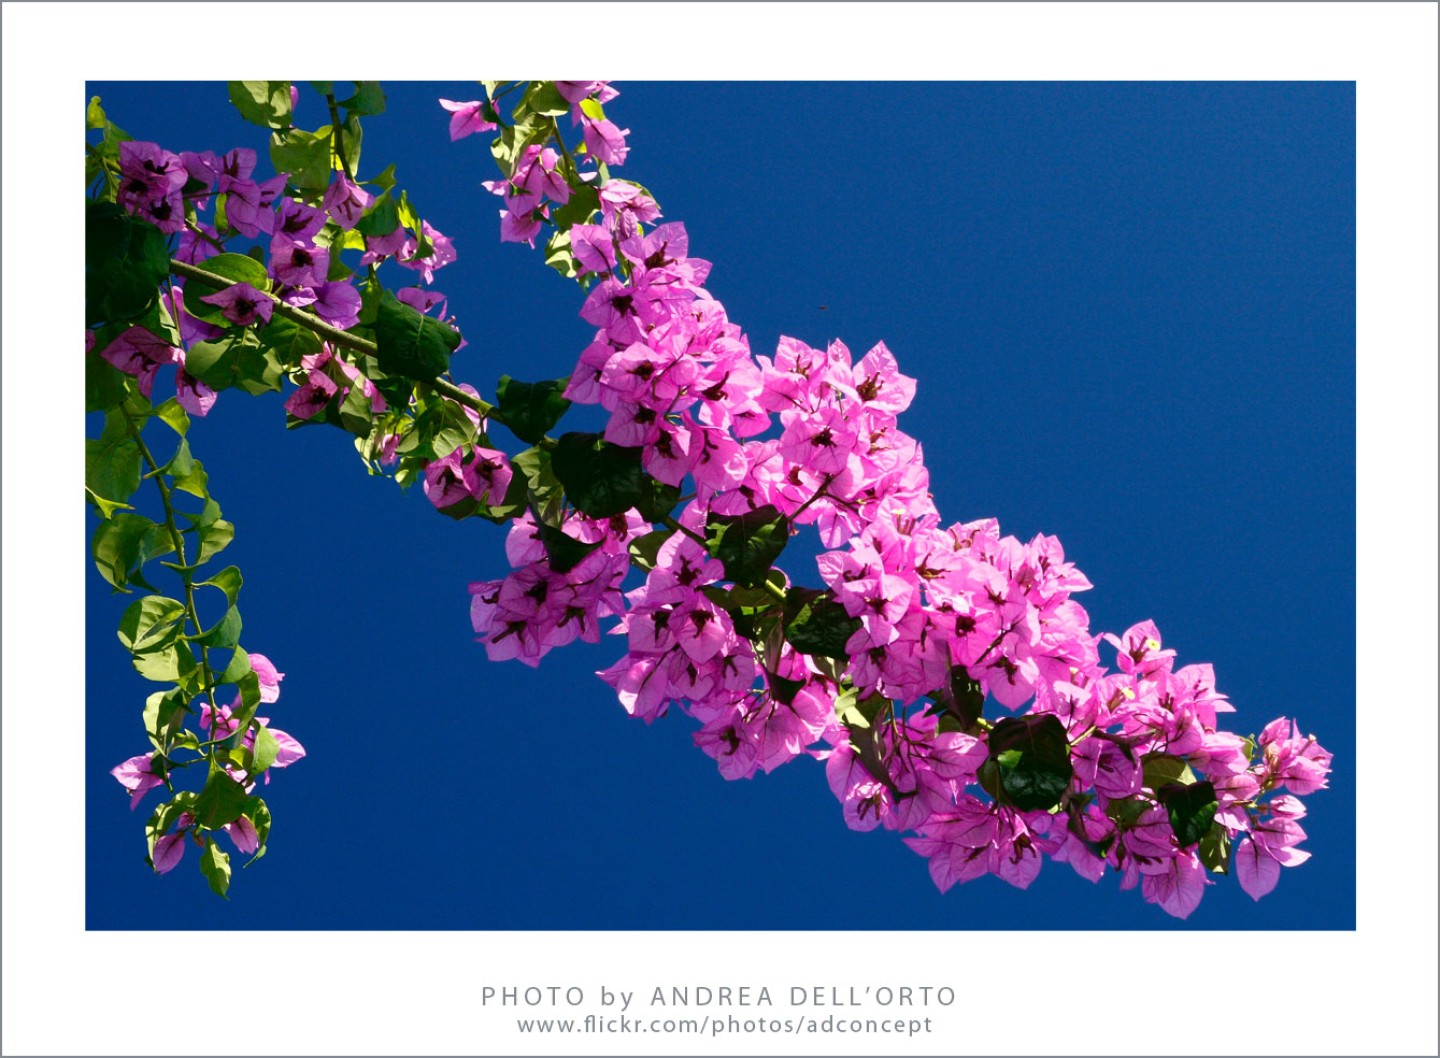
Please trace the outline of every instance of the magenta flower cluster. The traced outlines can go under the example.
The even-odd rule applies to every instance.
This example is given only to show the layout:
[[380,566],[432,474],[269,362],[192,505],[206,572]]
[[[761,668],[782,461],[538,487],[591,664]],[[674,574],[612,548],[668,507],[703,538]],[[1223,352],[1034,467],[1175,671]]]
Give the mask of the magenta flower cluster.
[[[605,440],[640,451],[644,469],[660,483],[694,486],[638,587],[622,594],[631,544],[655,528],[634,511],[603,521],[570,511],[559,531],[597,548],[570,570],[554,571],[528,513],[510,531],[508,577],[472,585],[472,625],[491,658],[537,663],[550,649],[578,638],[596,642],[601,620],[614,617],[628,651],[601,675],[630,714],[650,722],[675,706],[701,724],[694,741],[730,779],[746,778],[804,755],[821,759],[849,827],[902,831],[941,889],[988,873],[1025,888],[1048,856],[1093,881],[1111,869],[1148,901],[1183,919],[1197,907],[1212,870],[1230,869],[1256,900],[1274,888],[1280,867],[1304,862],[1301,796],[1325,787],[1331,755],[1290,720],[1276,720],[1253,742],[1217,728],[1217,715],[1232,711],[1207,664],[1178,667],[1150,621],[1116,635],[1096,636],[1074,595],[1092,586],[1053,537],[1008,538],[993,519],[945,524],[932,500],[921,445],[897,426],[916,389],[883,343],[856,360],[838,340],[822,350],[782,337],[774,357],[752,357],[746,337],[704,286],[711,265],[691,257],[683,225],[657,221],[660,207],[637,185],[611,178],[599,184],[599,215],[568,230],[577,272],[590,287],[580,315],[598,329],[569,380],[566,397],[608,411]],[[780,635],[757,641],[737,631],[729,600],[741,597],[705,541],[707,521],[770,508],[783,518],[784,532],[813,523],[826,552],[818,559],[818,575],[849,622],[842,659],[803,653]],[[1007,713],[1063,732],[1062,786],[1045,808],[1023,807],[996,785],[1007,758],[992,752],[993,721],[937,709],[959,679]],[[570,193],[550,146],[530,146],[492,190],[505,198],[500,238],[531,243]],[[617,95],[605,82],[559,83],[585,129],[586,156],[613,166],[625,160],[624,134],[583,104]],[[487,482],[476,468],[504,466],[500,453],[481,449],[433,464],[425,483],[432,496],[481,496]],[[1197,789],[1210,799],[1203,833],[1189,833],[1171,809]],[[453,112],[452,137],[494,126],[474,119],[488,104],[443,102]],[[1115,649],[1114,667],[1102,664],[1101,641]]]

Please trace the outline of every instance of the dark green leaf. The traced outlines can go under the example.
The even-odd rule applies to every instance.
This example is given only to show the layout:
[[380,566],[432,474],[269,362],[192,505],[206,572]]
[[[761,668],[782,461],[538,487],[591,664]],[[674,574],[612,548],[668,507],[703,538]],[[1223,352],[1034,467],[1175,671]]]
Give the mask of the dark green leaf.
[[502,375],[496,389],[499,412],[505,424],[516,437],[528,444],[537,445],[571,405],[563,395],[568,379],[549,380],[533,383],[520,382],[507,375]]
[[636,507],[642,518],[651,523],[659,522],[668,517],[679,500],[681,495],[680,488],[661,482],[648,475],[642,485],[641,495]]
[[1166,809],[1178,843],[1183,848],[1197,843],[1211,830],[1218,804],[1218,799],[1212,783],[1207,780],[1189,784],[1171,783],[1165,785],[1155,792]]
[[137,318],[153,307],[159,296],[159,287],[168,274],[170,260],[165,237],[154,225],[131,215],[112,203],[88,201],[86,207],[85,258],[86,326]]
[[212,767],[205,785],[195,803],[194,812],[197,822],[206,829],[217,829],[237,819],[247,806],[248,796],[243,786],[221,769]]
[[706,538],[710,554],[722,562],[728,579],[745,586],[757,586],[763,583],[775,560],[784,549],[789,539],[790,521],[771,504],[739,515],[712,515],[706,525]]
[[386,97],[379,82],[363,81],[356,81],[354,94],[338,103],[353,114],[369,116],[384,113],[386,104]]
[[200,869],[214,892],[227,900],[231,874],[229,855],[221,849],[215,839],[206,837],[206,846],[201,855]]
[[567,233],[573,225],[587,222],[595,211],[599,209],[599,190],[593,184],[583,183],[578,186],[572,185],[570,199],[565,205],[554,209],[550,220],[558,232]]
[[262,81],[243,81],[239,82],[228,82],[229,96],[231,101],[245,120],[257,125],[274,129],[284,129],[289,127],[291,122],[290,82]]
[[224,684],[236,683],[246,676],[253,674],[253,669],[249,661],[247,652],[242,649],[236,649],[226,667],[217,679],[217,683]]
[[843,660],[847,659],[846,643],[861,626],[860,620],[849,615],[843,606],[834,600],[833,592],[791,587],[787,593],[785,605],[785,637],[794,648],[804,654],[817,655]]
[[952,729],[972,734],[978,734],[978,722],[982,716],[985,696],[980,684],[971,678],[965,666],[952,666],[948,683],[931,695],[941,711],[941,724],[944,725],[947,719],[954,725]]
[[372,201],[355,225],[355,230],[366,236],[378,237],[392,234],[400,225],[399,211],[393,197],[387,192]]
[[394,164],[392,163],[380,173],[367,181],[363,181],[366,185],[376,187],[383,193],[388,193],[395,185],[396,181]]
[[237,646],[243,625],[238,608],[232,605],[227,610],[223,617],[213,627],[191,640],[205,647],[219,649],[228,649]]
[[805,685],[806,681],[786,678],[769,671],[765,671],[765,678],[770,690],[771,697],[781,704],[790,705],[798,693]]
[[400,301],[386,290],[378,303],[374,327],[377,347],[376,359],[384,373],[419,381],[430,381],[447,372],[450,355],[460,343],[461,335],[451,327],[421,313]]
[[538,536],[545,549],[552,572],[565,573],[570,571],[600,546],[600,541],[588,544],[577,540],[558,529],[542,524],[539,528]]
[[99,355],[102,348],[101,340],[98,336],[95,346],[86,356],[86,398],[85,411],[91,412],[108,410],[122,404],[129,392],[128,376],[113,366]]
[[572,505],[592,518],[610,518],[639,505],[645,493],[647,476],[641,466],[641,453],[639,449],[620,447],[604,440],[596,433],[571,433],[561,435],[552,454],[552,466]]
[[1022,811],[1047,810],[1058,804],[1068,786],[1073,773],[1065,726],[1053,713],[1015,718],[1006,718],[997,722],[989,735],[989,759],[998,763],[1000,783],[1010,802]]
[[139,655],[159,650],[171,645],[180,633],[186,607],[179,601],[161,596],[152,595],[140,598],[131,604],[122,616],[117,633],[122,643],[133,654]]

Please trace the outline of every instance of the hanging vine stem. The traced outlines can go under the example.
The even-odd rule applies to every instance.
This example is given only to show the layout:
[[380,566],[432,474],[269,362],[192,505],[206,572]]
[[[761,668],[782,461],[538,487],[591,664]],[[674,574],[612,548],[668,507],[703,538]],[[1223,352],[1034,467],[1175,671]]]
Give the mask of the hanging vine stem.
[[[160,494],[167,529],[178,560],[174,567],[181,578],[184,587],[186,618],[193,625],[197,636],[203,635],[205,630],[198,612],[193,581],[193,573],[186,556],[183,534],[177,525],[171,490],[159,465],[142,437],[141,431],[128,409],[121,405],[119,409],[124,418],[128,432],[135,443],[148,470],[147,476],[154,480]],[[215,681],[213,672],[209,663],[208,646],[200,642],[199,647],[201,673],[204,680],[206,696],[213,715],[217,708],[214,695]]]

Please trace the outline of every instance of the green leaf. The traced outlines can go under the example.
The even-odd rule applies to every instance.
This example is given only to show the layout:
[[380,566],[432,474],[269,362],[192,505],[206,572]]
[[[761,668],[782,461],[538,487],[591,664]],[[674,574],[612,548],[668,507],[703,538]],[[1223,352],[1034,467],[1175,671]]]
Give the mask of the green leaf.
[[1188,784],[1172,783],[1162,786],[1157,792],[1158,799],[1165,807],[1178,843],[1183,848],[1196,844],[1211,830],[1218,804],[1218,799],[1212,783],[1207,780]]
[[565,205],[552,210],[551,221],[557,231],[568,235],[569,230],[573,225],[587,222],[600,207],[599,192],[598,188],[588,182],[577,185],[572,184],[570,199]]
[[313,133],[295,129],[272,133],[270,144],[270,158],[276,171],[288,173],[290,185],[303,192],[322,192],[329,187],[331,175],[331,128],[326,126]]
[[373,199],[355,225],[355,230],[366,236],[380,237],[393,233],[400,225],[399,209],[389,191]]
[[584,114],[589,117],[592,121],[598,122],[604,119],[604,113],[603,106],[594,98],[587,97],[581,100],[579,105]]
[[130,392],[129,377],[98,355],[110,341],[97,335],[96,345],[86,356],[85,407],[86,412],[104,411],[122,404]]
[[362,181],[365,185],[376,187],[382,192],[389,193],[396,183],[395,168],[393,162],[379,174],[366,181]]
[[161,526],[147,518],[139,515],[120,513],[99,524],[92,538],[91,549],[98,571],[112,586],[121,591],[128,591],[128,584],[136,578],[136,571],[148,559],[171,549],[167,546],[162,551],[156,543],[156,538],[165,535]]
[[1217,822],[1214,822],[1199,841],[1197,852],[1201,861],[1213,874],[1228,874],[1231,851],[1231,839],[1227,830]]
[[155,416],[172,428],[182,439],[186,434],[190,425],[190,421],[188,413],[178,402],[175,398],[170,398],[157,407],[154,412]]
[[191,641],[208,648],[227,649],[237,646],[243,625],[238,608],[232,605],[227,610],[223,617],[211,628],[199,635],[193,637]]
[[150,595],[138,599],[128,607],[122,616],[117,633],[123,645],[133,654],[138,655],[160,650],[174,643],[181,631],[185,608],[181,602],[164,596]]
[[1068,786],[1073,773],[1065,725],[1053,714],[1000,719],[989,734],[989,758],[998,764],[1000,784],[1011,803],[1022,811],[1046,810],[1059,803]]
[[339,105],[344,107],[353,114],[369,116],[384,113],[386,105],[386,97],[379,82],[363,81],[354,81],[355,93],[347,99],[339,101]]
[[767,505],[738,515],[711,515],[706,526],[706,539],[710,554],[723,563],[727,578],[740,585],[754,587],[763,584],[769,571],[789,541],[790,523],[773,505]]
[[333,152],[333,141],[331,163],[334,171],[345,171],[347,163],[349,172],[359,172],[363,134],[363,130],[358,113],[348,113],[340,127],[340,145],[344,154],[345,164],[342,163],[340,154]]
[[[532,503],[541,523],[558,526],[563,507],[564,495],[562,487],[553,470],[550,452],[534,446],[510,458],[511,466],[520,472],[516,477],[524,476],[524,491],[517,499],[522,506],[527,502]],[[492,516],[511,505],[516,482],[512,479],[511,488],[501,504],[491,506],[486,516]]]
[[565,279],[575,278],[578,274],[578,268],[573,252],[570,234],[565,231],[556,231],[547,242],[544,251],[544,260],[546,265],[556,270]]
[[298,323],[277,314],[257,334],[261,347],[274,353],[273,359],[277,366],[292,369],[300,367],[303,356],[318,354],[322,349],[321,339],[314,332]]
[[258,776],[270,767],[278,756],[279,750],[279,743],[264,724],[257,727],[254,743],[252,765],[249,770],[250,776]]
[[571,106],[559,91],[554,82],[548,81],[533,82],[525,94],[524,99],[530,110],[539,115],[551,117],[569,114]]
[[794,648],[804,654],[825,656],[841,660],[849,659],[845,644],[861,626],[860,620],[850,616],[842,605],[834,600],[833,592],[791,587],[787,593],[785,605],[785,637]]
[[132,437],[126,435],[107,439],[87,439],[85,447],[86,459],[86,486],[94,495],[118,504],[124,504],[138,489],[141,479],[142,456],[138,445]]
[[161,649],[132,657],[132,665],[142,677],[157,682],[178,682],[197,668],[193,654],[184,642],[177,641]]
[[217,842],[212,838],[206,837],[206,846],[201,855],[200,868],[215,893],[226,899],[231,877],[231,869],[228,854],[221,850]]
[[243,118],[253,124],[274,129],[287,129],[291,123],[291,106],[290,83],[283,81],[243,81],[228,83],[229,97]]
[[108,519],[112,517],[116,511],[134,509],[131,505],[121,502],[111,501],[97,495],[87,485],[86,489],[87,497],[99,510],[102,518]]
[[230,566],[223,569],[207,580],[197,582],[195,586],[207,586],[217,588],[225,594],[229,605],[235,605],[243,580],[240,570],[235,566]]
[[253,674],[253,669],[249,661],[247,652],[242,649],[236,649],[225,669],[217,678],[217,682],[221,684],[237,683],[246,676]]
[[194,459],[190,452],[187,441],[182,439],[175,455],[168,465],[168,472],[172,478],[175,488],[202,499],[208,498],[208,477],[200,461]]
[[384,373],[419,381],[431,381],[448,370],[450,356],[462,340],[459,332],[435,319],[424,315],[385,291],[379,302],[374,326],[377,348],[376,359]]
[[497,386],[497,406],[505,424],[516,437],[530,445],[537,445],[570,407],[571,402],[563,396],[568,380],[564,378],[531,383],[521,382],[502,374]]
[[675,531],[667,529],[646,534],[630,542],[628,550],[633,565],[647,573],[655,566],[659,550],[663,544],[673,536]]
[[889,699],[880,694],[874,694],[863,700],[859,700],[857,690],[852,686],[845,686],[836,699],[835,707],[837,717],[850,728],[869,729],[881,711],[889,705]]
[[1168,784],[1176,784],[1187,785],[1195,782],[1196,778],[1188,763],[1183,759],[1165,754],[1151,753],[1142,760],[1143,778],[1143,786],[1153,791],[1157,791]]
[[158,691],[148,696],[142,717],[146,733],[156,750],[164,753],[170,748],[176,725],[183,719],[186,710],[183,698],[179,690],[173,688],[168,691]]
[[168,274],[170,260],[165,237],[154,225],[131,215],[112,203],[88,201],[86,205],[85,264],[86,326],[137,318],[153,307],[159,296],[159,287]]
[[217,829],[235,820],[243,813],[249,799],[244,787],[233,779],[222,769],[212,766],[205,785],[195,802],[194,813],[198,823],[208,829]]
[[234,525],[226,520],[218,520],[213,523],[199,528],[195,530],[199,544],[199,551],[194,562],[197,566],[203,564],[230,544],[234,535]]
[[598,433],[572,433],[561,435],[552,454],[552,466],[572,505],[592,518],[610,518],[637,506],[645,495],[647,477],[641,466],[640,449],[622,447],[603,440]]

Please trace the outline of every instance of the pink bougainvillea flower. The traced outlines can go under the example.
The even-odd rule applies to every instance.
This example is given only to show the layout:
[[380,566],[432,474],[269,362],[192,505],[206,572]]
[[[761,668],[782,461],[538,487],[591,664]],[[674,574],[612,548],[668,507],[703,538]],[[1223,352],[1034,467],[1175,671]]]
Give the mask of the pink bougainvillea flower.
[[247,655],[252,669],[258,677],[260,688],[260,702],[265,703],[273,703],[279,699],[279,685],[286,675],[278,670],[268,657],[257,653],[251,653]]
[[253,823],[243,815],[231,823],[224,825],[224,830],[233,842],[240,853],[248,855],[257,851],[260,843],[258,833]]
[[439,102],[442,107],[451,113],[449,132],[452,142],[475,133],[493,130],[497,127],[495,123],[486,119],[484,115],[486,103],[478,100],[459,102],[441,98]]
[[132,811],[137,808],[144,794],[149,790],[165,784],[164,772],[155,770],[160,763],[160,755],[151,753],[138,755],[128,759],[111,770],[111,774],[130,792],[131,807]]
[[182,829],[162,836],[156,840],[152,853],[153,870],[158,874],[165,874],[174,868],[183,856],[185,833]]
[[366,208],[371,203],[372,196],[353,182],[343,173],[337,173],[322,199],[322,206],[342,229],[348,231],[354,228]]
[[270,321],[274,308],[274,302],[268,295],[259,291],[248,283],[238,282],[222,291],[201,297],[201,301],[221,308],[223,317],[236,325],[247,326],[257,322],[264,324]]

